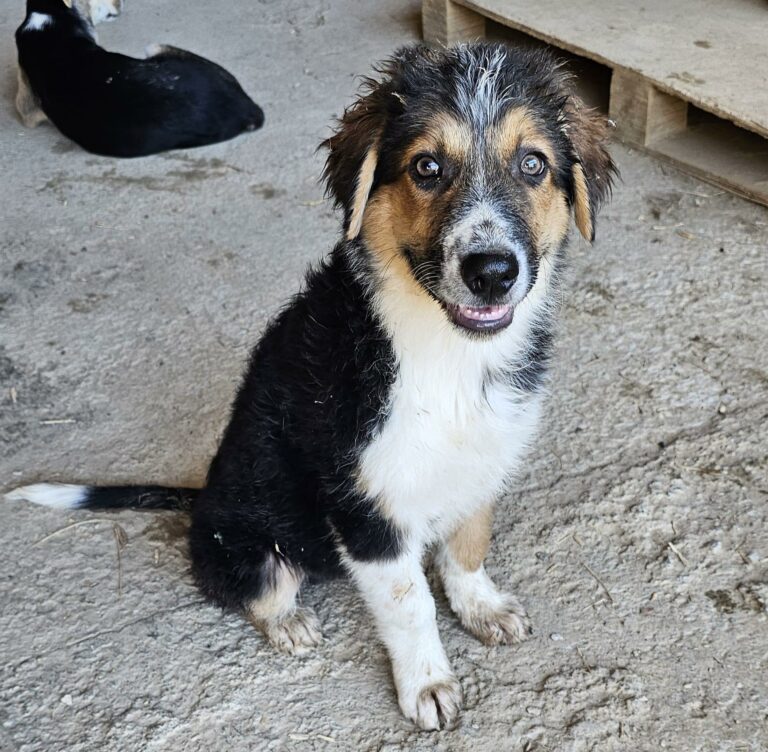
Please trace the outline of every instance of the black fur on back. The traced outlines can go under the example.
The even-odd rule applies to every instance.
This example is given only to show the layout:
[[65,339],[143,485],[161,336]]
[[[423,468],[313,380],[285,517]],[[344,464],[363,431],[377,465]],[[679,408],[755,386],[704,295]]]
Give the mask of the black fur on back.
[[[91,25],[74,9],[67,8],[61,0],[28,0],[27,17],[16,33],[18,60],[44,113],[63,134],[90,152],[114,157],[139,157],[172,149],[195,147],[230,139],[246,131],[258,129],[264,122],[263,112],[247,95],[234,77],[219,65],[191,53],[166,46],[154,57],[139,59],[106,51],[95,42]],[[50,16],[52,21],[41,30],[24,29],[32,12]]]
[[232,409],[232,417],[210,469],[208,482],[194,511],[191,539],[193,569],[203,591],[224,605],[238,607],[257,594],[266,557],[281,556],[313,576],[339,575],[340,564],[334,543],[337,538],[345,543],[351,555],[363,560],[395,556],[399,549],[399,532],[386,522],[358,492],[352,472],[360,453],[384,419],[395,367],[390,343],[373,316],[369,295],[350,266],[349,255],[361,253],[354,245],[341,243],[328,260],[308,275],[306,287],[268,328],[255,350]]

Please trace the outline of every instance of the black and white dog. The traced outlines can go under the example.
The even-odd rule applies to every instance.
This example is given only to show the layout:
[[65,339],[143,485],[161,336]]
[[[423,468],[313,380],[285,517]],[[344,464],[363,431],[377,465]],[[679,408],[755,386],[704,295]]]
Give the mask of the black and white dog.
[[19,67],[16,106],[23,123],[31,128],[48,118],[66,136],[90,152],[115,157],[138,157],[172,149],[196,147],[229,139],[260,127],[264,119],[262,111],[247,95],[233,76],[217,64],[189,52],[168,46],[154,46],[143,60],[104,50],[96,42],[94,24],[119,14],[122,0],[44,0],[27,0],[27,16],[16,32]]
[[609,192],[615,167],[606,149],[606,120],[583,106],[552,56],[489,44],[471,44],[450,49],[406,48],[384,63],[327,141],[327,189],[344,211],[344,235],[327,259],[307,277],[306,287],[270,325],[255,349],[204,490],[32,484],[9,496],[63,508],[178,508],[192,512],[191,553],[195,578],[208,598],[249,618],[277,649],[295,653],[317,645],[322,638],[316,615],[296,599],[306,577],[350,574],[368,605],[390,655],[400,707],[422,729],[435,729],[455,721],[462,693],[439,639],[433,600],[423,568],[424,553],[432,546],[450,604],[464,626],[486,644],[515,643],[530,634],[526,612],[514,596],[500,591],[484,571],[495,501],[505,492],[537,427],[558,296],[558,279],[572,212],[581,235],[592,240],[596,211]]

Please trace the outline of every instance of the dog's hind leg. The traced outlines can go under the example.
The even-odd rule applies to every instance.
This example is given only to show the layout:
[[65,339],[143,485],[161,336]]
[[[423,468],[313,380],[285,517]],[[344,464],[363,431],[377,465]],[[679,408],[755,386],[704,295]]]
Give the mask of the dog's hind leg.
[[302,573],[276,557],[270,557],[266,565],[266,585],[263,592],[258,597],[248,601],[245,607],[247,617],[276,649],[289,654],[301,654],[320,644],[323,640],[318,618],[311,608],[297,605],[296,600],[303,577]]
[[483,642],[490,645],[520,642],[530,635],[530,623],[524,608],[514,596],[500,591],[486,573],[482,563],[490,545],[493,511],[490,505],[482,508],[460,526],[446,542],[442,543],[436,558],[446,594],[453,610],[465,628]]
[[17,73],[18,88],[15,103],[17,111],[24,126],[29,127],[34,127],[47,120],[47,117],[40,107],[39,103],[32,90],[26,75],[23,70],[19,66]]
[[193,574],[200,589],[210,599],[225,608],[239,612],[257,628],[276,649],[288,653],[301,653],[319,644],[322,638],[318,620],[311,609],[297,605],[297,596],[304,577],[303,570],[288,559],[275,538],[263,532],[268,525],[258,513],[242,515],[239,508],[218,502],[208,510],[204,490],[202,499],[194,509],[190,535],[190,550]]

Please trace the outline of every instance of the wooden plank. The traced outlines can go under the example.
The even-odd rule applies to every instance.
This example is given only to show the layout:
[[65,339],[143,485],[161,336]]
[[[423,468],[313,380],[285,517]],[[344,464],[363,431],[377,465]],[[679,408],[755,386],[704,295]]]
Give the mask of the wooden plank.
[[654,142],[646,148],[649,152],[699,178],[768,207],[768,141],[758,136],[724,122],[711,122],[692,126],[685,131]]
[[647,146],[654,142],[685,131],[687,127],[687,116],[688,104],[683,100],[660,91],[646,79],[633,73],[616,69],[612,74],[609,107],[610,118],[617,124],[619,137],[637,144]]
[[[479,16],[500,23],[523,40],[527,37],[573,54],[596,70],[607,71],[611,78],[609,106],[610,117],[617,123],[617,136],[706,181],[768,206],[768,17],[763,0],[730,0],[726,5],[713,0],[646,0],[641,4],[631,0],[536,0],[424,0],[425,38],[447,44],[479,37]],[[466,16],[456,11],[461,6],[474,15]],[[599,76],[606,89],[605,75]]]
[[613,68],[636,73],[651,80],[660,92],[675,96],[768,138],[768,13],[763,0],[672,0],[574,0],[458,0],[459,4],[499,23],[519,30],[553,45]]
[[483,38],[485,31],[485,17],[450,0],[424,0],[422,7],[422,14],[423,36],[428,41],[446,45]]

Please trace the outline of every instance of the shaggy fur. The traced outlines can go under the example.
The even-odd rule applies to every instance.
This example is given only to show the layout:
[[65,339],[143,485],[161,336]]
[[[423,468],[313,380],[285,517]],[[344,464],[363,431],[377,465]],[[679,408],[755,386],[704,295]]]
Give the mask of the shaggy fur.
[[192,508],[191,555],[196,582],[212,601],[245,614],[278,649],[299,653],[320,642],[319,624],[312,612],[295,604],[304,577],[351,576],[369,607],[390,655],[400,707],[420,728],[433,729],[454,723],[461,704],[461,691],[438,637],[433,601],[421,562],[431,545],[452,607],[466,628],[489,644],[518,642],[531,631],[525,611],[516,598],[497,589],[481,565],[489,545],[493,504],[508,486],[535,434],[550,349],[560,269],[572,214],[589,240],[597,211],[608,191],[615,168],[605,148],[605,122],[572,95],[568,80],[551,56],[482,43],[438,51],[419,46],[400,50],[365,87],[327,142],[326,180],[330,194],[344,212],[344,235],[327,259],[307,276],[305,288],[271,323],[254,350],[206,484],[199,493],[188,489],[31,486],[14,492],[12,498],[84,508]]
[[191,53],[169,46],[157,46],[145,61],[109,52],[98,46],[93,28],[94,23],[117,14],[121,7],[117,0],[27,0],[27,17],[16,33],[19,67],[17,109],[25,125],[34,126],[48,118],[66,136],[90,152],[115,157],[138,157],[178,148],[189,148],[222,141],[261,127],[264,119],[262,111],[244,92],[234,77],[218,65]]

